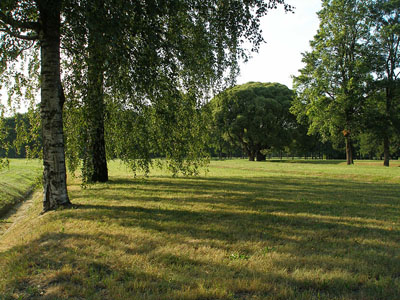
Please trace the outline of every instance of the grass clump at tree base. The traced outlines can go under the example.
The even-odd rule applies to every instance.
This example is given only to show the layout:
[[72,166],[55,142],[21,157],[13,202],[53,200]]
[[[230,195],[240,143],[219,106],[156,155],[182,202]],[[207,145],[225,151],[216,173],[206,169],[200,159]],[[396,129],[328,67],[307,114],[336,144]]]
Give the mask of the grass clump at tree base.
[[382,168],[379,163],[357,164],[349,167],[338,161],[334,164],[269,162],[259,163],[242,160],[212,161],[207,175],[191,178],[173,178],[157,169],[149,178],[133,179],[119,163],[111,164],[110,183],[94,185],[82,190],[78,181],[72,178],[69,183],[69,194],[76,209],[60,210],[38,217],[41,210],[41,198],[39,193],[28,216],[0,239],[0,294],[6,299],[180,299],[398,299],[400,287],[400,193],[398,168]]

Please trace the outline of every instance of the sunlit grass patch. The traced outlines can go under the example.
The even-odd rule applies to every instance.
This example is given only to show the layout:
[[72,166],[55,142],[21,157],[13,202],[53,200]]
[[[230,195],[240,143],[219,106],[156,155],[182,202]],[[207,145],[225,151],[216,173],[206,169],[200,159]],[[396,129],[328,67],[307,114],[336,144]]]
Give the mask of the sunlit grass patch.
[[117,163],[111,164],[110,182],[82,188],[77,180],[70,179],[69,192],[74,209],[51,212],[39,217],[40,197],[35,198],[36,204],[25,221],[4,236],[0,242],[3,250],[0,254],[0,294],[6,299],[138,299],[398,299],[400,287],[400,190],[397,169],[393,168],[335,164],[269,162],[261,163],[234,160],[212,162],[207,175],[188,178],[173,178],[159,170],[148,178],[134,178]]

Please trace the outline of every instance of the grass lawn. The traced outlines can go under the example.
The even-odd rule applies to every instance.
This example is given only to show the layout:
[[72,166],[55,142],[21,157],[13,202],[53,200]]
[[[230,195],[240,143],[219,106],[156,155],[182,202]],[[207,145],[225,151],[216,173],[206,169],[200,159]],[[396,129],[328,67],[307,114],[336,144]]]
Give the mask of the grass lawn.
[[33,160],[11,159],[9,168],[0,169],[0,217],[4,215],[10,208],[27,196],[32,189],[37,184],[42,172],[42,163],[38,160]]
[[40,193],[36,193],[34,203],[26,218],[0,238],[0,299],[257,299],[400,299],[400,164],[392,160],[390,169],[383,167],[381,162],[358,162],[353,166],[346,166],[342,161],[252,162],[242,160],[212,161],[208,173],[195,178],[173,178],[158,170],[147,178],[133,178],[119,162],[110,164],[110,182],[81,189],[78,179],[69,179],[69,195],[76,209],[62,210],[39,216],[41,210]]

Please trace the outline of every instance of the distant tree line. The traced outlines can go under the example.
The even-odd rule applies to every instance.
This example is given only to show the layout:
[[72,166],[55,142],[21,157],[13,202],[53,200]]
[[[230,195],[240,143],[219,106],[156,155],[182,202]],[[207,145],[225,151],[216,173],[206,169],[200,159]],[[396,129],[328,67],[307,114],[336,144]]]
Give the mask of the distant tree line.
[[[293,158],[346,159],[346,143],[340,136],[333,136],[325,141],[319,132],[310,133],[308,124],[295,117],[291,112],[296,98],[295,93],[282,84],[272,83],[250,82],[246,84],[236,86],[226,90],[215,97],[206,108],[209,112],[210,117],[209,128],[209,150],[212,157],[224,158],[237,157],[248,157],[251,161],[256,160],[261,161],[267,158],[278,158],[289,157]],[[352,150],[356,159],[383,159],[384,155],[383,145],[372,135],[368,133],[353,134]],[[400,135],[394,135],[392,141],[391,155],[395,158],[400,157]]]
[[18,113],[9,117],[5,117],[2,122],[2,142],[7,147],[0,147],[0,158],[40,158],[41,156],[42,143],[40,135],[37,131],[40,131],[40,127],[35,128],[34,121],[29,113]]
[[[275,91],[283,89],[276,86],[267,88],[254,83],[232,88],[218,95],[214,100],[214,143],[213,153],[223,157],[224,153],[237,153],[237,147],[245,151],[250,160],[264,160],[266,154],[286,154],[307,156],[311,153],[322,153],[327,157],[341,157],[344,149],[347,164],[352,164],[354,158],[383,158],[385,166],[389,166],[390,158],[398,158],[400,148],[400,0],[322,0],[322,8],[318,13],[320,20],[319,30],[310,44],[311,50],[302,54],[304,66],[300,71],[300,75],[294,77],[294,92],[291,98],[285,100]],[[296,117],[298,123],[293,122],[287,109],[290,101],[290,110]]]
[[[221,159],[239,157],[260,161],[273,158],[334,159],[346,159],[346,144],[340,136],[326,140],[318,133],[309,134],[308,125],[298,121],[290,111],[295,99],[295,93],[280,83],[268,83],[250,82],[230,88],[220,93],[205,106],[194,109],[190,98],[182,94],[183,99],[175,103],[173,110],[166,110],[158,106],[145,105],[140,108],[116,107],[106,101],[105,109],[107,116],[105,141],[108,159],[121,159],[127,163],[134,172],[147,169],[152,159],[162,157],[169,159],[168,153],[175,151],[175,155],[183,161],[191,152],[198,153],[198,149],[204,149],[202,156],[209,156]],[[35,128],[35,116],[28,112],[3,119],[3,131],[8,149],[0,148],[0,157],[19,158],[33,158],[40,157],[42,145],[39,132],[41,128]],[[368,132],[353,136],[352,150],[356,159],[384,159],[383,144]],[[80,149],[72,148],[79,143],[69,141],[66,153],[75,157],[68,159],[68,163],[80,162],[85,157]],[[178,161],[168,164],[172,172],[179,171],[190,174],[193,170],[194,156],[190,165],[177,165]],[[395,134],[392,140],[391,151],[393,158],[400,157],[400,136]],[[66,138],[71,139],[79,137],[77,133],[67,131]],[[153,123],[165,123],[165,126],[154,126]],[[176,148],[165,149],[169,145]],[[70,166],[72,170],[77,166]],[[198,164],[203,164],[199,159]]]
[[300,75],[294,78],[294,87],[296,94],[291,111],[296,115],[299,122],[307,125],[309,134],[319,134],[325,142],[329,140],[337,144],[341,139],[345,144],[347,164],[353,164],[353,158],[357,157],[357,150],[363,156],[370,157],[374,156],[383,157],[385,166],[389,166],[389,159],[399,155],[400,113],[400,0],[324,0],[319,14],[320,22],[319,30],[310,44],[311,50],[302,54],[305,67],[300,70]]

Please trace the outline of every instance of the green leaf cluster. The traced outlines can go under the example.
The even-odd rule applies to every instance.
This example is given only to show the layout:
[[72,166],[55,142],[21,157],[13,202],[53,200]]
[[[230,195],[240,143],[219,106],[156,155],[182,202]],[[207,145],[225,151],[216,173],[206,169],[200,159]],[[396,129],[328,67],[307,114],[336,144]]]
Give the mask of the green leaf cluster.
[[291,133],[295,126],[295,121],[289,110],[293,96],[293,92],[284,85],[277,83],[270,83],[250,82],[226,90],[218,95],[211,101],[213,118],[215,126],[223,134],[224,138],[230,141],[231,143],[240,145],[246,152],[251,160],[257,159],[262,160],[266,158],[260,151],[270,149],[273,147],[278,149],[290,143],[291,139]]
[[[79,167],[79,160],[92,151],[88,145],[92,128],[98,126],[91,121],[99,117],[104,120],[107,158],[122,158],[134,171],[141,170],[148,172],[153,157],[162,157],[166,159],[168,168],[174,173],[194,174],[207,161],[204,118],[201,108],[209,96],[233,81],[238,71],[238,61],[248,56],[249,52],[243,41],[249,41],[254,52],[263,40],[259,26],[260,18],[284,1],[248,1],[244,2],[230,1],[148,1],[144,2],[111,0],[92,2],[91,1],[65,1],[65,15],[63,43],[67,59],[64,60],[64,69],[69,71],[65,73],[64,81],[67,97],[65,112],[65,122],[67,139],[67,156],[70,168],[74,170]],[[290,10],[291,6],[285,5],[286,10]]]
[[[148,170],[152,157],[164,157],[173,173],[193,174],[207,159],[205,152],[205,119],[201,106],[214,94],[233,82],[238,72],[238,60],[247,59],[251,51],[256,51],[263,40],[260,28],[260,18],[279,5],[283,5],[286,10],[292,10],[291,6],[280,0],[259,1],[255,0],[246,1],[192,0],[144,1],[106,0],[94,1],[62,0],[61,5],[61,48],[62,84],[65,91],[64,120],[67,163],[72,172],[78,169],[83,161],[84,177],[91,172],[90,157],[94,151],[91,145],[98,136],[98,132],[104,132],[108,158],[121,158],[134,169]],[[38,88],[39,52],[38,33],[39,6],[46,2],[29,0],[20,1],[4,0],[0,6],[0,51],[2,82],[6,75],[13,87],[7,87],[19,97],[10,97],[10,104],[17,98],[26,98],[25,92],[34,95],[33,88],[22,90],[27,86]],[[25,56],[32,62],[28,76],[16,67]]]
[[346,152],[348,159],[348,164],[352,162],[352,154],[354,143],[364,134],[373,134],[378,141],[384,144],[388,166],[389,146],[389,140],[395,138],[400,106],[399,88],[400,54],[399,44],[400,22],[399,12],[400,8],[398,0],[361,1],[357,0],[323,0],[322,9],[318,14],[320,19],[320,26],[318,32],[310,43],[311,51],[303,53],[303,61],[305,65],[300,71],[300,75],[294,78],[294,87],[296,91],[296,96],[291,110],[297,117],[298,121],[309,124],[309,134],[319,133],[324,140],[337,140],[344,137],[346,141]]

